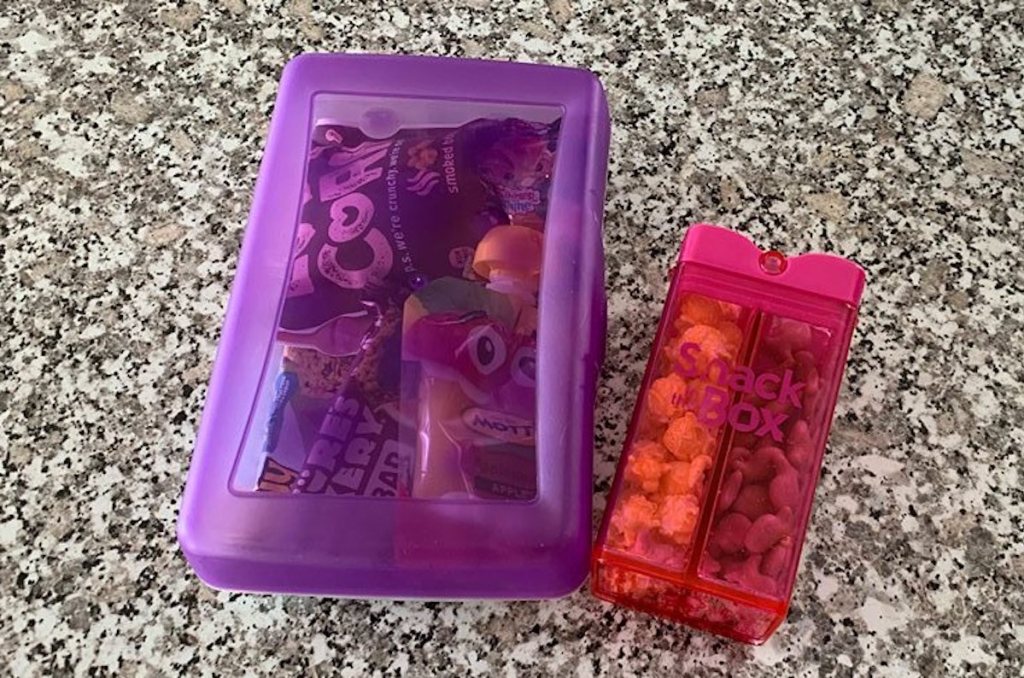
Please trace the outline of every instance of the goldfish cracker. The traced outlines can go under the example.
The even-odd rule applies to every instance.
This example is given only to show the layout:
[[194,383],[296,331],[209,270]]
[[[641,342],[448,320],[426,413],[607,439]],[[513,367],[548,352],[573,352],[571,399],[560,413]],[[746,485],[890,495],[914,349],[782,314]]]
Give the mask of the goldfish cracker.
[[669,424],[663,436],[662,441],[666,449],[677,459],[685,461],[691,460],[698,456],[710,454],[714,440],[705,426],[698,422],[696,415],[690,411],[680,417],[673,419]]
[[689,494],[682,495],[670,495],[663,498],[658,509],[658,523],[660,532],[666,537],[680,544],[687,544],[696,526],[699,509],[699,504],[697,498]]
[[772,445],[766,445],[759,448],[747,459],[738,459],[733,465],[742,472],[746,483],[762,483],[768,481],[778,473],[782,473],[791,469],[791,465],[782,450]]
[[790,550],[784,539],[782,541],[770,549],[765,555],[760,567],[761,572],[766,575],[772,577],[777,577],[782,572],[789,560]]
[[734,431],[733,440],[734,446],[731,459],[737,454],[737,449],[746,449],[746,456],[750,457],[750,450],[758,446],[761,441],[762,436],[757,435],[755,431],[742,432]]
[[780,510],[786,507],[796,510],[802,497],[797,470],[789,469],[778,473],[771,481],[769,485],[769,497],[774,509]]
[[803,350],[812,343],[812,332],[811,325],[800,321],[783,318],[778,318],[770,331],[768,341],[780,347],[785,347],[789,352]]
[[752,525],[752,521],[746,516],[740,513],[733,512],[727,514],[720,520],[716,529],[712,536],[712,542],[723,554],[737,554],[743,550],[746,537]]
[[618,506],[612,517],[611,523],[622,536],[622,545],[627,548],[631,548],[635,543],[640,531],[656,526],[657,505],[645,497],[639,494],[634,494],[625,498]]
[[744,546],[749,553],[756,554],[764,553],[791,534],[792,528],[791,524],[793,513],[789,508],[785,508],[776,515],[768,514],[763,515],[753,522],[744,540]]
[[666,465],[668,454],[662,445],[654,441],[641,441],[633,445],[627,464],[625,472],[627,481],[641,488],[646,492],[656,492]]
[[687,392],[687,384],[677,373],[671,372],[666,376],[655,380],[650,386],[647,401],[647,414],[662,423],[666,423],[683,412],[683,405]]
[[804,410],[809,412],[813,411],[813,403],[820,393],[822,384],[822,377],[818,369],[814,355],[808,351],[800,351],[795,354],[794,359],[796,364],[794,374],[797,381],[804,384],[803,395]]
[[810,433],[810,429],[806,420],[800,419],[792,427],[787,442],[786,457],[793,467],[800,471],[806,471],[809,467],[813,453],[813,440]]
[[763,556],[759,555],[754,555],[745,560],[739,570],[739,575],[737,583],[757,591],[770,592],[774,591],[777,585],[774,579],[761,574]]
[[737,470],[733,470],[726,478],[719,491],[717,509],[720,513],[726,511],[731,507],[738,495],[742,487],[744,478],[741,471]]
[[771,510],[772,506],[767,488],[763,485],[755,484],[746,484],[739,491],[736,498],[731,505],[732,511],[740,513],[752,520],[757,519]]

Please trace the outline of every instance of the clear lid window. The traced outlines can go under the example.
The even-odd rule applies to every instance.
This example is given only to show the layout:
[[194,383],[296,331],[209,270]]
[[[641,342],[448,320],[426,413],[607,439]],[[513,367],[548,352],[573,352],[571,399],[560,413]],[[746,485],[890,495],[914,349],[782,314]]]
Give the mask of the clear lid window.
[[245,492],[462,500],[531,501],[537,494],[537,454],[535,444],[537,311],[545,222],[562,109],[497,103],[319,94],[314,101],[302,204],[295,216],[282,214],[280,228],[295,229],[290,276],[282,302],[276,338],[233,476],[233,489]]

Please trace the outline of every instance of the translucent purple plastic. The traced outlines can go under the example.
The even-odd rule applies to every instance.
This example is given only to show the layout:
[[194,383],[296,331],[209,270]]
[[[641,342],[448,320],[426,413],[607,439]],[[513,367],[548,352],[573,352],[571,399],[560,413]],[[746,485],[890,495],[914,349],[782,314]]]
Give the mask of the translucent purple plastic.
[[297,56],[284,72],[180,513],[177,537],[197,575],[210,585],[233,590],[389,598],[545,598],[571,593],[587,574],[591,524],[593,401],[604,349],[605,309],[601,223],[609,138],[608,108],[598,79],[584,70],[533,65],[437,58],[326,54]]

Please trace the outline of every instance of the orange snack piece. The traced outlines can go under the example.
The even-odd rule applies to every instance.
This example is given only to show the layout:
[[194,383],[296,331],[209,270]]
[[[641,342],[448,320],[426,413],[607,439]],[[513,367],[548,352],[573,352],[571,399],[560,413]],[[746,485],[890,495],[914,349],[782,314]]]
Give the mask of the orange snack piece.
[[710,454],[713,438],[705,426],[699,423],[695,415],[691,412],[687,412],[683,416],[672,420],[669,424],[662,439],[663,445],[676,459],[688,461],[698,456]]
[[672,369],[680,359],[680,350],[683,343],[681,336],[676,337],[668,340],[665,345],[663,351],[664,358],[668,361],[669,369]]
[[702,325],[716,325],[723,317],[723,310],[717,301],[697,294],[689,294],[684,297],[680,305],[679,312],[675,325],[677,331],[687,324]]
[[[664,349],[664,355],[671,365],[684,362],[689,368],[691,359],[695,359],[698,372],[703,375],[707,368],[708,363],[717,358],[731,360],[736,351],[738,344],[732,330],[728,330],[729,336],[718,329],[709,325],[695,325],[682,332],[680,336],[668,341]],[[688,356],[684,361],[682,349],[685,344],[694,344],[698,346],[698,351],[688,350]]]
[[665,469],[668,453],[660,443],[653,441],[640,441],[634,444],[628,457],[625,475],[628,481],[640,487],[646,492],[655,492],[658,488],[661,477]]
[[736,323],[726,321],[715,326],[723,336],[727,344],[730,348],[732,354],[738,353],[743,337],[742,332]]
[[709,472],[713,465],[713,460],[711,455],[701,455],[694,458],[690,465],[689,474],[689,480],[691,491],[697,493],[702,486],[705,474]]
[[[707,367],[711,361],[719,358],[731,361],[738,351],[743,336],[735,322],[739,314],[716,301],[699,295],[689,295],[683,298],[675,324],[675,336],[667,341],[665,352],[669,365],[662,365],[662,375],[650,383],[637,426],[635,442],[629,449],[624,474],[623,494],[610,520],[615,547],[634,551],[647,560],[659,548],[669,550],[688,545],[696,528],[704,484],[713,464],[715,431],[699,422],[694,411],[699,405],[708,382]],[[685,378],[679,371],[683,365],[692,370],[695,360],[698,373],[692,378]],[[696,344],[697,350],[688,347],[685,358],[679,351],[684,344]]]
[[699,509],[698,499],[692,495],[686,494],[684,495],[670,495],[663,498],[658,509],[658,524],[660,532],[666,537],[680,544],[687,544],[696,526]]
[[634,494],[623,499],[612,516],[611,523],[622,536],[623,546],[630,549],[636,542],[638,535],[642,530],[653,528],[656,524],[657,505],[645,497],[639,494]]
[[724,333],[718,328],[708,325],[696,325],[683,332],[680,338],[682,343],[694,343],[700,345],[700,353],[710,360],[719,357],[726,357],[730,355],[730,342]]
[[660,488],[662,493],[666,495],[689,494],[699,498],[706,473],[711,469],[713,463],[710,455],[699,455],[690,462],[671,462],[667,464],[661,478]]
[[647,413],[652,417],[663,423],[683,413],[683,405],[686,399],[687,391],[687,384],[676,372],[671,372],[666,376],[655,380],[651,383],[648,394]]
[[690,492],[690,463],[683,461],[675,461],[667,464],[666,469],[661,480],[661,492],[666,495],[683,494]]
[[665,431],[666,423],[654,417],[641,415],[638,420],[634,439],[643,439],[660,441]]
[[709,386],[709,382],[701,380],[695,379],[687,382],[687,391],[684,403],[685,410],[698,410],[705,395],[705,389]]

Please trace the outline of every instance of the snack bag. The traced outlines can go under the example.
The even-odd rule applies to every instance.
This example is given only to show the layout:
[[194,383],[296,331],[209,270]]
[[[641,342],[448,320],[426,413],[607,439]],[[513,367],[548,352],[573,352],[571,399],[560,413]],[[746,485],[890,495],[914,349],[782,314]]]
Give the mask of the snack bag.
[[[516,302],[519,311],[498,313],[512,325],[503,325],[519,351],[533,352],[536,325],[536,286],[541,234],[558,125],[481,119],[454,129],[404,129],[383,140],[371,139],[356,128],[324,123],[314,127],[301,216],[294,249],[291,277],[277,335],[284,348],[279,395],[267,425],[267,450],[258,488],[270,491],[323,492],[386,495],[410,494],[416,447],[401,426],[416,426],[415,415],[403,421],[400,392],[421,392],[424,403],[456,402],[444,395],[452,386],[432,378],[436,394],[418,381],[403,386],[401,320],[405,303],[414,290],[436,310],[440,303],[457,310],[466,299],[476,299],[463,308],[490,314],[512,290],[512,298],[527,297],[528,303]],[[530,291],[516,292],[516,282],[499,269],[491,270],[476,248],[496,226],[514,230],[534,258]],[[532,428],[533,385],[521,379],[501,385],[506,412],[522,412]],[[531,431],[512,442],[521,476],[535,478]],[[460,469],[494,467],[494,454],[461,454]],[[510,426],[514,421],[491,422],[481,410],[473,420],[481,426]],[[495,486],[491,493],[522,494],[523,480],[513,489]],[[489,276],[496,291],[483,288]],[[508,226],[513,220],[530,226]]]
[[296,239],[291,279],[280,323],[282,341],[309,345],[337,356],[354,352],[373,321],[373,306],[400,305],[411,290],[444,275],[462,277],[480,239],[495,225],[509,223],[511,214],[543,224],[547,185],[557,127],[512,120],[478,120],[456,129],[406,129],[385,140],[368,139],[360,130],[331,124],[315,127],[307,172],[306,198]]

